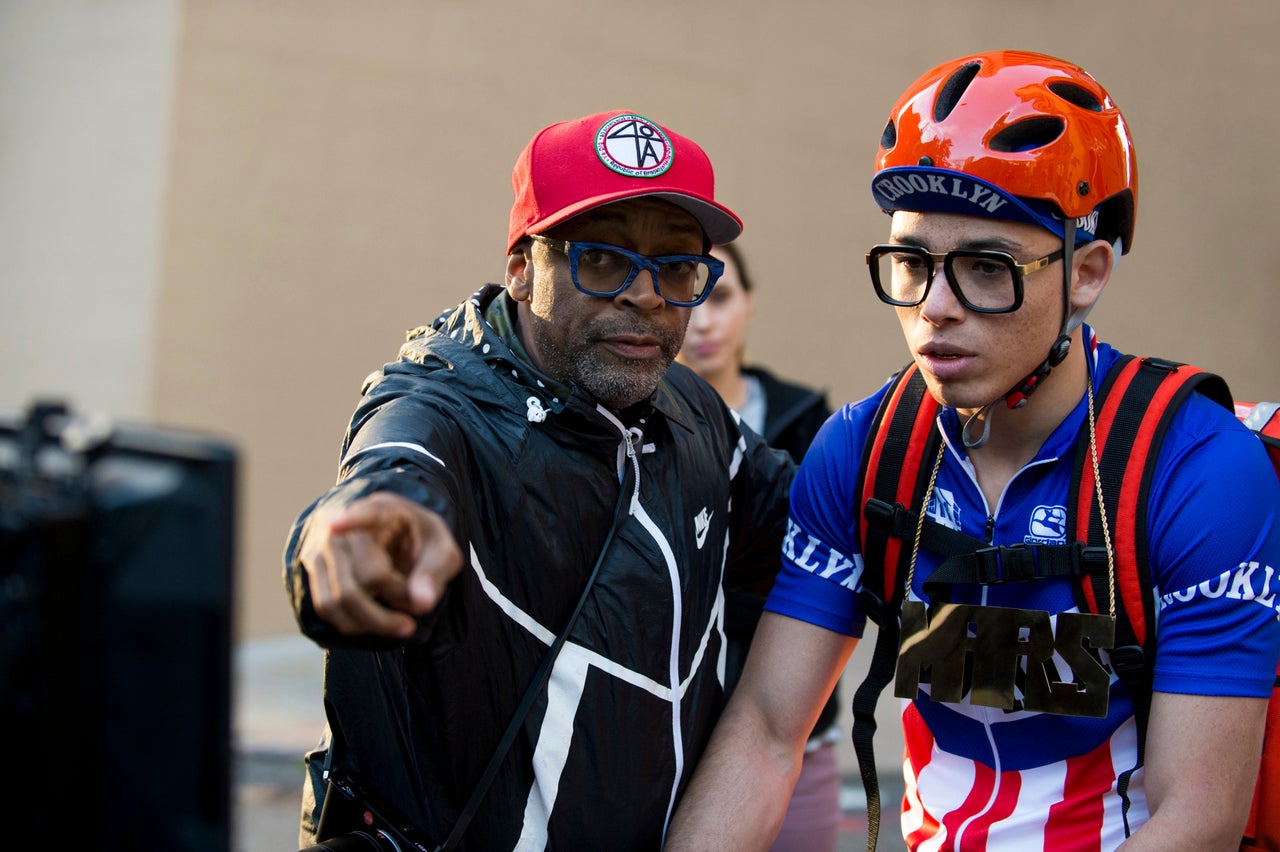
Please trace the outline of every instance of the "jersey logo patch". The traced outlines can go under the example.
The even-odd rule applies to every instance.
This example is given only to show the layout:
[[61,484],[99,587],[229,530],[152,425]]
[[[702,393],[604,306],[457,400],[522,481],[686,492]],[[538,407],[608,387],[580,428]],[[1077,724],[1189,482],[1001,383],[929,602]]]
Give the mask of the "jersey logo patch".
[[1067,520],[1067,512],[1065,507],[1060,505],[1051,506],[1039,505],[1033,511],[1029,522],[1028,533],[1024,538],[1024,543],[1037,544],[1057,544],[1066,542]]
[[954,530],[961,530],[960,510],[953,493],[946,489],[936,487],[929,504],[927,517],[942,525]]

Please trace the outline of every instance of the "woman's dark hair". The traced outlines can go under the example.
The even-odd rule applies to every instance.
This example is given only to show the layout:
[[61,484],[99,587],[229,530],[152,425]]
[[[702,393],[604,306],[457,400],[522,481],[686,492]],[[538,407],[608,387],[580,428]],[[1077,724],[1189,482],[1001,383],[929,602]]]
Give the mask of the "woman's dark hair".
[[736,268],[744,291],[752,292],[752,282],[748,272],[744,258],[740,251],[734,243],[713,246],[715,249],[727,256]]

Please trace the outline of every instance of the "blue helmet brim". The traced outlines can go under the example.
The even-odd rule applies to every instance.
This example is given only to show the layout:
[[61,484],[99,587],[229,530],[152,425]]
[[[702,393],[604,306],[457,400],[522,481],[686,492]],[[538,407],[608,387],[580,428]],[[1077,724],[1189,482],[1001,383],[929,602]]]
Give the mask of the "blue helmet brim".
[[[1021,222],[1042,227],[1062,239],[1065,235],[1064,220],[1048,209],[1048,205],[1023,200],[984,180],[962,172],[930,166],[895,166],[876,172],[871,185],[873,197],[882,210],[890,213],[900,210],[916,212],[944,212]],[[1098,213],[1094,212],[1076,221],[1076,243],[1093,240],[1097,228]]]

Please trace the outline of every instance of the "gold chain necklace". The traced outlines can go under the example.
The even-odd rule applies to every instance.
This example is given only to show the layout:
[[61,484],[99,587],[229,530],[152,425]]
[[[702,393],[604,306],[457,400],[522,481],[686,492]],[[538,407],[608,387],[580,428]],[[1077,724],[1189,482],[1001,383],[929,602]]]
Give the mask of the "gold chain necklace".
[[[1116,617],[1115,570],[1113,549],[1106,509],[1104,504],[1096,439],[1095,403],[1092,380],[1088,380],[1087,388],[1089,441],[1095,496],[1099,510],[1102,534],[1107,555],[1108,577],[1108,611],[1111,618]],[[911,592],[924,523],[946,448],[946,440],[941,440],[918,516],[905,587],[908,598]]]

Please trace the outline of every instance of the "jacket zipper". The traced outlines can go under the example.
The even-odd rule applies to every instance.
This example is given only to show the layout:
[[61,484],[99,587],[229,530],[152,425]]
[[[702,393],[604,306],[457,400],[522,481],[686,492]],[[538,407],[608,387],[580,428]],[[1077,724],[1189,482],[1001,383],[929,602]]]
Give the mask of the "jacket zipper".
[[[633,491],[629,512],[651,536],[664,556],[671,588],[673,611],[672,632],[670,638],[668,679],[671,707],[672,758],[675,765],[666,819],[669,824],[685,767],[684,760],[680,666],[679,653],[683,611],[678,572],[671,544],[640,504],[640,475],[639,452],[636,446],[637,433],[630,430],[602,406],[600,411],[620,429],[624,443],[623,450],[625,457],[619,459],[619,481],[625,483],[623,465],[630,460],[634,477]],[[663,836],[667,832],[664,823]]]

